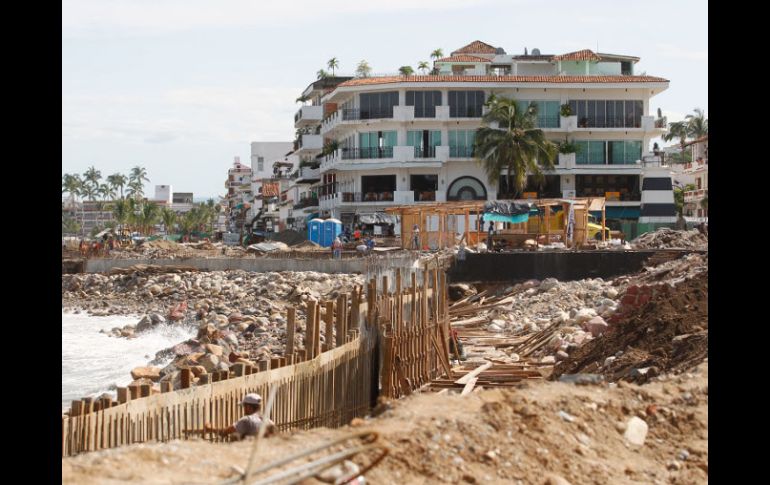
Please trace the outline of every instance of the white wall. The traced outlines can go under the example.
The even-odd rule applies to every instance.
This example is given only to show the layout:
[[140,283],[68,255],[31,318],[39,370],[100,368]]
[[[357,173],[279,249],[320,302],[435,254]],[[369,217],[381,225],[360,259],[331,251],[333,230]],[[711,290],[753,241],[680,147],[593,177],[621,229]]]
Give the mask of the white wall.
[[172,185],[155,185],[155,193],[154,200],[162,201],[166,201],[166,203],[170,205],[172,202]]
[[[251,165],[253,178],[262,178],[273,176],[272,166],[273,162],[284,159],[286,154],[293,150],[293,143],[289,141],[287,142],[251,142]],[[258,171],[258,160],[259,156],[264,158],[263,171]]]
[[517,75],[551,75],[556,74],[556,69],[554,65],[550,64],[520,63],[516,63],[516,69]]

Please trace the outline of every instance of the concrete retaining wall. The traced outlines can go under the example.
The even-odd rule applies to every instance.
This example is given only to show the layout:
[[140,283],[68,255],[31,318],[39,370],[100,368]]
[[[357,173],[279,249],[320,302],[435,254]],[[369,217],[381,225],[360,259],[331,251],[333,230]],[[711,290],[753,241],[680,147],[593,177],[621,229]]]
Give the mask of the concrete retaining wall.
[[641,269],[645,260],[661,251],[649,250],[637,251],[585,251],[500,253],[468,254],[464,262],[455,261],[450,270],[449,277],[451,282],[519,282],[531,279],[544,279],[550,277],[563,281],[568,281],[595,277],[607,278],[635,272]]
[[205,271],[241,270],[256,272],[285,271],[313,271],[325,273],[364,273],[366,269],[366,262],[364,258],[356,259],[279,259],[257,258],[253,259],[219,258],[204,259],[199,257],[191,259],[145,259],[129,260],[107,259],[91,259],[86,262],[84,272],[89,273],[99,273],[108,272],[113,268],[121,268],[139,264],[192,266]]

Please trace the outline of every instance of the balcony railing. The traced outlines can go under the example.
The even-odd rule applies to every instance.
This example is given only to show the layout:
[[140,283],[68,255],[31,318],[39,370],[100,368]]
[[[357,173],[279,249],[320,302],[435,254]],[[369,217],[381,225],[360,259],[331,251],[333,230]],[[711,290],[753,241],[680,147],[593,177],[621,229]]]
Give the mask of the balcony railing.
[[414,190],[414,202],[423,201],[436,201],[436,191],[418,191]]
[[390,201],[394,200],[394,191],[375,192],[371,191],[366,193],[358,192],[342,192],[342,202],[369,202]]
[[632,119],[628,119],[624,117],[583,117],[577,119],[577,128],[641,128],[641,117],[636,117]]
[[599,187],[597,188],[584,188],[577,190],[576,197],[606,197],[608,192],[615,193],[619,193],[619,197],[613,200],[637,202],[641,200],[641,193],[637,191],[630,191],[622,189],[617,191],[613,188]]
[[429,146],[427,147],[414,147],[414,158],[435,158],[436,154],[436,146]]
[[370,109],[350,108],[342,109],[342,120],[357,120],[374,119],[393,118],[393,108]]
[[474,157],[474,146],[450,146],[450,158],[470,158]]
[[293,206],[293,209],[301,209],[307,207],[313,207],[318,206],[320,200],[316,197],[312,197],[306,198],[301,199],[298,203]]
[[393,147],[369,147],[367,148],[362,148],[342,149],[342,159],[372,159],[393,158]]

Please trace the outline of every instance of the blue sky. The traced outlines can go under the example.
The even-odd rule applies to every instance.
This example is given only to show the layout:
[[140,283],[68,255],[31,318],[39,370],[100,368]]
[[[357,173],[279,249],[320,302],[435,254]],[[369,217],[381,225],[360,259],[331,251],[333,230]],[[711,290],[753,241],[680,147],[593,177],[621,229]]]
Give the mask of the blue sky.
[[708,111],[707,1],[640,1],[428,0],[344,0],[263,2],[252,0],[62,0],[62,173],[82,172],[93,164],[104,176],[140,165],[146,167],[151,181],[146,187],[150,194],[154,184],[172,184],[176,191],[194,192],[196,197],[223,195],[227,169],[236,155],[249,164],[251,141],[288,141],[294,139],[293,115],[298,108],[295,100],[331,56],[339,58],[342,74],[352,72],[359,60],[366,59],[375,72],[393,72],[400,66],[430,60],[429,53],[440,46],[446,54],[476,39],[504,48],[510,54],[538,48],[545,54],[557,54],[587,48],[601,52],[639,56],[635,71],[670,79],[670,89],[652,99],[652,115],[659,106],[672,122],[699,107]]

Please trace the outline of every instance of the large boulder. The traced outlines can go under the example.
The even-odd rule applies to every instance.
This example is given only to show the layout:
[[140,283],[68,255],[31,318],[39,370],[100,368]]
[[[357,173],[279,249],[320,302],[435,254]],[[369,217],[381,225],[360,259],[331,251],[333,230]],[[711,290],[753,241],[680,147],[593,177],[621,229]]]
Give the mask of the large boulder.
[[213,354],[207,354],[199,359],[198,360],[198,364],[204,367],[206,371],[210,373],[219,370],[218,365],[222,359]]
[[158,382],[161,377],[161,369],[158,367],[135,367],[131,372],[131,376],[133,380],[142,379],[149,379],[153,382]]
[[596,316],[587,321],[584,326],[586,331],[590,332],[594,338],[598,337],[604,333],[608,330],[609,326],[601,316]]

